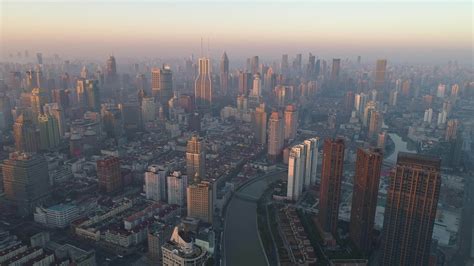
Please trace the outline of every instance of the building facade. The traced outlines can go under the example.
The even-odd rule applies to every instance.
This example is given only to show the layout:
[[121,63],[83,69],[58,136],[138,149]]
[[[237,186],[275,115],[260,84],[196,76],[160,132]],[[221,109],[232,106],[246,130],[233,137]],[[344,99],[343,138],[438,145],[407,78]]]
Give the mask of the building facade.
[[37,154],[17,153],[12,153],[9,158],[3,162],[2,167],[5,198],[18,207],[18,212],[22,215],[27,215],[34,212],[35,208],[48,201],[50,197],[50,181],[47,162],[43,156]]
[[433,230],[441,184],[441,179],[440,170],[441,160],[437,158],[407,153],[399,153],[397,159],[397,165],[390,175],[382,234],[383,241],[382,250],[381,264],[386,265],[428,265]]
[[345,144],[343,139],[325,139],[323,149],[322,168],[320,190],[320,210],[318,219],[323,230],[331,233],[336,237],[337,230],[337,226],[341,193],[341,185],[343,170],[344,154]]
[[195,135],[187,142],[186,155],[186,173],[190,178],[194,178],[196,174],[201,178],[205,177],[205,149],[203,139]]
[[377,204],[380,176],[383,159],[383,155],[381,149],[367,149],[359,148],[357,151],[357,155],[352,198],[352,203],[350,223],[350,237],[359,250],[366,254],[370,251],[373,238],[374,223]]
[[120,166],[120,162],[119,158],[111,156],[97,161],[97,174],[99,182],[99,189],[104,192],[109,193],[113,193],[119,191],[123,189],[123,183],[122,179]]

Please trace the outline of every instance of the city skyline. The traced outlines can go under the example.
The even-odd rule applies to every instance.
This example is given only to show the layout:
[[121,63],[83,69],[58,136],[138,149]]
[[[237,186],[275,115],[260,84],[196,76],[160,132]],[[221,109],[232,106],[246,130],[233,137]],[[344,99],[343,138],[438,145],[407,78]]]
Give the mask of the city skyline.
[[472,266],[474,262],[474,93],[472,54],[472,3],[466,1],[392,0],[228,0],[0,0],[0,265],[211,265],[215,266],[266,265],[369,265]]
[[[164,57],[188,55],[207,56],[218,59],[225,50],[231,58],[248,55],[249,47],[264,60],[275,59],[285,53],[314,53],[319,57],[339,57],[343,59],[360,55],[366,60],[380,58],[393,58],[402,62],[442,62],[455,59],[462,63],[470,63],[471,53],[471,14],[472,4],[466,1],[445,2],[441,1],[426,5],[422,0],[413,3],[390,1],[379,3],[371,1],[355,1],[330,3],[325,1],[301,2],[296,5],[282,1],[270,5],[264,1],[253,3],[242,1],[220,2],[207,1],[193,2],[180,1],[173,3],[166,1],[133,3],[126,1],[85,1],[87,3],[50,1],[43,2],[3,1],[2,6],[2,23],[1,32],[3,45],[1,56],[5,59],[19,51],[30,50],[31,55],[40,52],[51,56],[55,53],[65,56],[78,57],[88,56],[93,57],[110,54],[125,58],[134,56],[147,57]],[[204,48],[200,47],[200,38],[204,38]],[[193,16],[193,12],[200,12],[200,16]]]

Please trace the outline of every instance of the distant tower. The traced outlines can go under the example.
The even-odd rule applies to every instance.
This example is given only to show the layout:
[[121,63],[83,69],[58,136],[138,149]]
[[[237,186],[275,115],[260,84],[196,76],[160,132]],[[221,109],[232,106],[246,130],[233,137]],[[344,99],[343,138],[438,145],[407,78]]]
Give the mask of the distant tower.
[[141,104],[142,120],[144,123],[156,121],[156,111],[157,107],[153,97],[143,97]]
[[364,127],[369,127],[371,119],[371,116],[374,111],[376,111],[376,102],[372,101],[368,101],[364,107],[363,112],[363,117],[362,122]]
[[445,136],[445,140],[448,141],[456,139],[457,133],[459,126],[460,123],[458,119],[450,119],[449,121],[448,119]]
[[341,178],[342,180],[345,143],[343,139],[325,139],[324,143],[322,165],[320,192],[320,203],[319,221],[324,231],[329,232],[335,237],[337,233],[337,227],[339,208],[341,193]]
[[258,73],[259,71],[258,72],[259,66],[259,57],[257,56],[253,56],[251,59],[251,68],[250,70],[253,75]]
[[110,56],[107,60],[106,64],[105,79],[105,83],[109,86],[117,85],[118,81],[117,69],[115,57],[114,56]]
[[119,158],[111,156],[101,160],[97,160],[97,174],[99,182],[99,189],[104,192],[109,193],[113,193],[122,190],[123,184],[121,173],[120,162]]
[[156,165],[150,165],[145,173],[145,185],[144,187],[146,198],[151,200],[158,201],[167,201],[166,179],[168,174],[168,169],[162,166]]
[[276,161],[280,156],[283,149],[284,143],[284,123],[279,112],[275,111],[271,115],[268,124],[268,143],[267,141],[268,149],[268,156],[270,160]]
[[281,71],[282,74],[287,74],[289,71],[289,63],[288,54],[283,54],[282,56],[281,67],[280,65]]
[[57,122],[56,118],[48,114],[39,115],[38,119],[38,123],[40,139],[40,146],[42,150],[46,150],[54,148],[58,146],[60,141],[60,137],[58,121]]
[[22,215],[27,215],[34,212],[35,208],[48,200],[50,196],[50,180],[48,170],[48,165],[44,157],[38,154],[18,153],[12,153],[9,158],[2,163],[5,198],[10,201],[18,207],[18,212]]
[[100,98],[99,86],[99,82],[100,81],[96,80],[89,79],[85,81],[85,86],[86,98],[87,106],[90,111],[99,112],[101,103]]
[[381,90],[384,88],[385,82],[386,71],[387,61],[386,59],[380,59],[376,61],[375,80],[375,89],[377,90]]
[[252,90],[251,96],[255,97],[259,97],[261,96],[262,86],[262,82],[260,76],[260,74],[254,74],[254,76]]
[[49,94],[45,88],[34,88],[31,93],[31,105],[33,113],[36,122],[36,118],[38,115],[43,113],[43,105],[50,102],[50,99]]
[[426,156],[407,153],[399,153],[398,155],[396,168],[390,174],[382,234],[381,265],[428,265],[434,224],[440,191],[441,183],[440,167],[441,163],[440,159]]
[[358,248],[367,255],[370,250],[373,239],[374,222],[376,210],[380,176],[383,157],[382,151],[378,149],[366,149],[360,148],[357,150],[357,154],[352,199],[352,204],[350,222],[350,236],[353,242]]
[[89,75],[88,70],[86,66],[83,66],[82,71],[81,69],[80,77],[83,79],[88,79],[89,77]]
[[223,95],[227,95],[229,92],[229,60],[227,55],[226,52],[224,52],[221,59],[220,66],[220,86],[221,92]]
[[17,151],[26,152],[37,152],[39,149],[39,132],[36,128],[31,119],[25,114],[21,114],[16,120],[13,126],[13,130],[15,142],[15,147]]
[[152,78],[151,76],[152,84],[152,94],[159,103],[163,106],[167,106],[168,102],[173,96],[172,72],[170,66],[165,65],[161,68],[154,68],[151,70]]
[[289,105],[285,108],[284,115],[285,124],[284,127],[284,137],[285,141],[293,140],[296,138],[297,128],[298,116],[298,112],[295,106],[293,105]]
[[186,192],[188,184],[188,178],[186,175],[182,175],[180,171],[174,171],[172,174],[167,176],[167,185],[168,201],[167,199],[168,204],[175,204],[179,206],[184,207],[186,206],[186,196],[187,192]]
[[303,143],[306,149],[306,163],[305,170],[304,187],[305,189],[316,184],[317,169],[317,165],[319,154],[319,139],[320,138],[316,137],[315,138],[311,138],[304,141]]
[[288,163],[288,173],[287,196],[288,199],[294,201],[298,200],[302,193],[305,177],[306,151],[305,145],[299,144],[292,147],[290,151]]
[[195,103],[197,108],[203,110],[209,110],[212,103],[212,82],[210,73],[211,71],[210,59],[203,57],[199,58],[199,62],[198,75],[195,82]]
[[0,93],[0,113],[1,111],[0,118],[0,128],[2,131],[6,129],[11,129],[13,122],[12,109],[9,97],[2,93],[1,95]]
[[203,139],[195,135],[187,142],[186,155],[186,162],[187,176],[193,177],[197,174],[201,178],[206,177],[205,166],[205,149]]
[[339,78],[340,70],[340,64],[341,60],[339,59],[333,59],[331,75],[331,80],[335,81],[336,80]]
[[254,113],[254,121],[255,139],[257,143],[261,145],[265,145],[266,144],[267,136],[267,114],[265,111],[265,106],[264,104],[260,104],[256,109]]
[[247,96],[252,87],[253,84],[252,75],[251,73],[241,72],[239,72],[238,86],[239,86],[238,90],[238,94],[241,95]]
[[382,127],[383,120],[382,116],[382,112],[378,111],[372,111],[370,117],[369,127],[368,132],[368,136],[371,140],[372,139],[376,138]]
[[86,83],[85,85],[86,80],[81,78],[76,81],[76,106],[79,107],[83,108],[87,107],[86,87]]

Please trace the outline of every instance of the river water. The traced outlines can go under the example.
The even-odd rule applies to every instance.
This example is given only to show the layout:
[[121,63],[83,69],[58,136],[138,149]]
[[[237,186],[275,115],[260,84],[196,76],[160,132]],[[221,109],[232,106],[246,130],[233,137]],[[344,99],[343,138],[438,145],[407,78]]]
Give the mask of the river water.
[[[245,265],[266,265],[265,255],[262,248],[261,248],[256,221],[257,217],[256,212],[256,203],[246,201],[234,197],[228,205],[225,230],[225,254],[226,265],[230,266]],[[244,193],[256,197],[260,197],[265,189],[266,185],[265,181],[258,181],[241,190]]]
[[[259,240],[257,224],[257,212],[256,214],[257,203],[246,201],[236,197],[233,197],[228,205],[226,215],[226,222],[224,231],[224,265],[229,266],[234,266],[267,265],[265,254]],[[247,195],[254,198],[260,198],[270,182],[287,174],[279,173],[268,178],[257,181],[243,188],[239,193]]]

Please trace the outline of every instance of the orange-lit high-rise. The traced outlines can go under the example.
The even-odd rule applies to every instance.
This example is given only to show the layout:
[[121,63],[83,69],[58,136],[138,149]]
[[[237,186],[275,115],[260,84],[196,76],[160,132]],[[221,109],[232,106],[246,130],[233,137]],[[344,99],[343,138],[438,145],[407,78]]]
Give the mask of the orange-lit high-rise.
[[187,188],[187,215],[190,217],[197,218],[206,223],[212,223],[213,213],[213,195],[212,184],[206,181],[201,181],[197,177],[193,184],[189,185]]
[[273,161],[277,160],[280,156],[282,152],[284,143],[284,125],[283,120],[279,112],[275,111],[271,114],[268,124],[268,143],[267,141],[268,148],[268,158]]
[[295,139],[297,131],[298,113],[297,108],[293,105],[289,105],[285,108],[284,117],[285,122],[284,129],[284,138],[286,141],[293,140]]
[[119,191],[123,188],[122,176],[121,175],[120,162],[119,158],[115,157],[108,157],[97,161],[97,174],[99,182],[99,189],[104,192],[109,193],[113,193]]
[[385,84],[386,72],[387,60],[385,59],[380,59],[376,61],[375,79],[375,83],[374,85],[376,90],[378,90],[383,89]]
[[205,169],[205,149],[203,139],[195,135],[190,138],[187,143],[186,154],[186,174],[191,178],[195,178],[193,177],[197,174],[200,178],[204,178],[206,174]]
[[366,254],[370,251],[371,243],[373,239],[373,234],[375,215],[380,177],[383,155],[381,149],[367,149],[359,148],[357,151],[356,167],[355,172],[352,199],[352,203],[350,223],[350,237],[359,250]]
[[195,83],[195,102],[198,109],[204,110],[208,110],[212,103],[212,90],[211,69],[210,59],[203,57],[204,58],[199,58],[198,73]]
[[332,233],[334,237],[337,232],[337,225],[340,199],[341,195],[341,185],[343,170],[344,154],[345,144],[343,139],[325,139],[323,149],[322,170],[321,174],[320,197],[319,205],[320,207],[318,220],[323,230]]
[[389,185],[385,210],[382,236],[383,240],[382,249],[382,254],[380,265],[428,265],[434,224],[439,196],[441,184],[440,166],[441,160],[437,158],[421,155],[406,153],[399,153],[396,167],[392,172],[389,179]]

